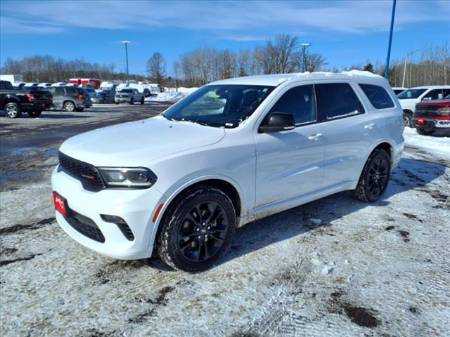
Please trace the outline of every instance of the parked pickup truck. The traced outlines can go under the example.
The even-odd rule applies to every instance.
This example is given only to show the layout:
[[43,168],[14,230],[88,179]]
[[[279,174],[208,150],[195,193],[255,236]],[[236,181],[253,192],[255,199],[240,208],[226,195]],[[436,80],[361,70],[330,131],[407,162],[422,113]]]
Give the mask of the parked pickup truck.
[[30,117],[39,117],[42,111],[52,106],[52,96],[50,92],[41,88],[36,87],[25,89],[15,89],[9,81],[0,81],[0,110],[5,110],[7,118],[19,118],[22,112],[27,112]]

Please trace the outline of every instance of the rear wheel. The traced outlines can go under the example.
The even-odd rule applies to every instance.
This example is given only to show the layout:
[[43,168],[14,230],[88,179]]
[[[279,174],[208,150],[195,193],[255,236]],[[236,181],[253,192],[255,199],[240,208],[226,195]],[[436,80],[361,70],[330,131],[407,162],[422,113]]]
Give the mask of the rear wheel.
[[37,110],[33,111],[28,111],[28,115],[33,118],[36,118],[40,116],[42,112],[41,110]]
[[5,107],[6,115],[10,118],[16,118],[20,117],[21,113],[18,103],[14,102],[10,102],[5,105]]
[[142,97],[140,102],[142,106],[144,103],[144,97]]
[[404,111],[403,114],[403,118],[404,126],[410,127],[414,127],[413,122],[412,113],[408,112],[409,111]]
[[208,269],[225,254],[229,247],[236,224],[236,214],[232,202],[228,196],[220,190],[205,186],[191,191],[168,209],[161,223],[161,228],[158,240],[158,253],[162,261],[170,267],[190,272],[196,272]]
[[133,105],[134,103],[134,98],[131,98],[130,100],[130,104]]
[[371,202],[378,200],[384,192],[387,186],[390,174],[390,155],[383,149],[375,149],[369,157],[365,165],[356,189],[353,191],[356,198],[362,201]]
[[73,112],[75,109],[75,104],[71,101],[65,101],[63,105],[63,109],[68,112]]

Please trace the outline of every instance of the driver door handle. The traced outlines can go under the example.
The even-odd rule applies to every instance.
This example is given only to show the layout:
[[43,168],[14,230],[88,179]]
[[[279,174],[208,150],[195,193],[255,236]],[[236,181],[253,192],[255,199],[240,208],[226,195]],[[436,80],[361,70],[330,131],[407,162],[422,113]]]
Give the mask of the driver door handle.
[[318,133],[308,136],[308,139],[311,140],[317,141],[321,136],[322,138],[322,133]]

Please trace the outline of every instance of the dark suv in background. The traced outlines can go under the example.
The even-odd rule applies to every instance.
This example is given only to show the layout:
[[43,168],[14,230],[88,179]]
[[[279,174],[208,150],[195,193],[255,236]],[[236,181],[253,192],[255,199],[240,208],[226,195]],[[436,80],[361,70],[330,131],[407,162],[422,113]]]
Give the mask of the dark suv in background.
[[19,118],[22,112],[27,112],[32,117],[39,117],[43,111],[51,107],[52,105],[52,94],[46,89],[38,87],[25,87],[21,89],[15,89],[11,83],[7,81],[0,81],[0,110],[5,110],[7,118]]
[[53,107],[58,110],[64,110],[68,112],[78,111],[82,111],[86,108],[91,107],[92,103],[88,95],[84,92],[82,88],[71,86],[59,86],[55,87],[49,87],[48,90],[52,93],[53,97]]

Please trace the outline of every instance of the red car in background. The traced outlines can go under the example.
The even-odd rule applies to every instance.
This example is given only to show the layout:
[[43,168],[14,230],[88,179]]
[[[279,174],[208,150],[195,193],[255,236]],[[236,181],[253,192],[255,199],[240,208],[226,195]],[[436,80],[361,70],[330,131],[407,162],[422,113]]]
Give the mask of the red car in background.
[[71,78],[73,79],[69,79],[69,83],[80,86],[87,87],[85,86],[90,86],[94,88],[94,89],[98,89],[100,86],[102,81],[98,79],[82,78]]
[[414,123],[416,127],[418,133],[424,135],[430,135],[438,131],[450,136],[450,98],[448,95],[445,99],[441,100],[437,100],[423,101],[417,104],[416,105],[415,112],[413,118]]

